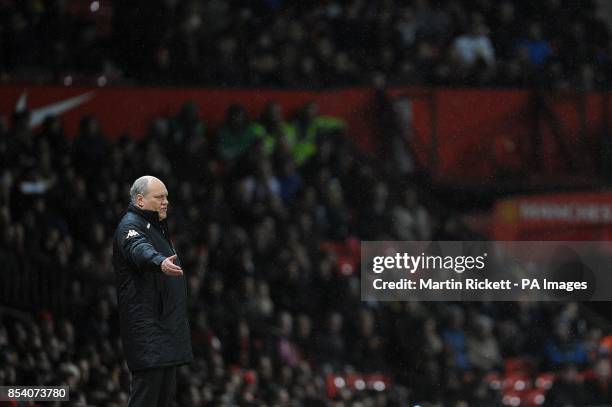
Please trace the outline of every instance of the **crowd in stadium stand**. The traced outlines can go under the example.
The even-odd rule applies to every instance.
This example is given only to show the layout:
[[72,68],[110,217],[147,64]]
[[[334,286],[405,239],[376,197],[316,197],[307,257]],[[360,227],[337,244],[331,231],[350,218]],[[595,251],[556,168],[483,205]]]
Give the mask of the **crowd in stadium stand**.
[[75,85],[83,74],[94,75],[100,85],[121,80],[158,85],[261,86],[310,88],[356,85],[534,86],[542,88],[590,90],[610,87],[612,50],[607,24],[597,17],[596,1],[551,0],[539,1],[517,0],[374,1],[302,0],[242,0],[238,1],[152,0],[141,1],[78,0],[30,1],[3,0],[0,4],[0,73],[5,81],[33,78]]
[[[342,120],[319,115],[316,104],[309,103],[289,120],[280,106],[272,101],[257,120],[251,120],[240,105],[229,107],[226,122],[218,129],[207,128],[194,103],[187,103],[177,117],[161,117],[151,123],[150,132],[139,141],[125,134],[111,142],[101,134],[95,117],[83,117],[77,139],[64,139],[61,120],[48,117],[41,130],[30,131],[28,111],[15,112],[10,125],[0,126],[0,161],[6,164],[1,171],[0,227],[2,231],[0,289],[4,304],[37,309],[30,318],[4,312],[0,318],[0,383],[26,385],[69,384],[74,405],[125,406],[130,380],[119,340],[114,277],[111,266],[112,232],[127,205],[130,183],[141,174],[153,174],[164,180],[170,192],[169,226],[186,273],[195,362],[179,370],[177,401],[179,406],[220,405],[327,405],[380,406],[430,402],[446,406],[490,406],[528,390],[545,396],[547,405],[558,406],[558,400],[609,405],[612,394],[609,347],[602,346],[602,329],[584,315],[577,303],[381,303],[360,301],[358,240],[475,239],[456,219],[428,204],[426,192],[417,188],[410,178],[394,179],[373,158],[360,155],[342,135],[349,131]],[[26,298],[24,293],[35,283],[42,287],[38,297]],[[551,371],[548,381],[538,376]],[[515,378],[508,390],[507,379]]]

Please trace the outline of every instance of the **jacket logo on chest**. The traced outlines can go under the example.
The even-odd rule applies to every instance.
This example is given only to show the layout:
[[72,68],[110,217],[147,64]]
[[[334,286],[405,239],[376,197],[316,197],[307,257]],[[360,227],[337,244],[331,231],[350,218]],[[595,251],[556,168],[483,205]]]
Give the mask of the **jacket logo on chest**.
[[126,236],[126,240],[133,237],[137,236],[140,234],[137,231],[133,230],[129,230]]

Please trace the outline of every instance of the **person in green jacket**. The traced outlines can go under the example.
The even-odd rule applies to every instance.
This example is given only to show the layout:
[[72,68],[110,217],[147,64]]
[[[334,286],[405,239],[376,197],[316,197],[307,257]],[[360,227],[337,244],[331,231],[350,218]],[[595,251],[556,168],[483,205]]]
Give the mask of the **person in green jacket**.
[[219,154],[221,158],[227,161],[235,160],[245,154],[256,141],[264,136],[264,127],[257,123],[250,121],[246,112],[242,106],[234,104],[228,108],[226,122],[218,129],[219,149]]
[[288,122],[284,121],[282,109],[281,105],[277,102],[268,102],[260,118],[260,123],[264,128],[265,132],[263,142],[264,153],[269,156],[273,154],[277,149],[281,151],[292,151],[297,141],[297,134],[295,126]]
[[346,122],[341,119],[329,116],[318,116],[318,105],[314,102],[308,102],[302,108],[298,114],[295,121],[295,126],[297,133],[297,138],[292,150],[295,163],[299,166],[303,164],[312,156],[316,153],[316,142],[318,136],[335,132],[342,131],[346,128]]

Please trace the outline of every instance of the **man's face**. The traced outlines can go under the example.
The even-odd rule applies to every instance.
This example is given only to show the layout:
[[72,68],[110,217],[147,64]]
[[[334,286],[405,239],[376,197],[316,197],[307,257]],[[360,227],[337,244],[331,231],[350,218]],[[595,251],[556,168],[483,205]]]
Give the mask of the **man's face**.
[[159,213],[159,219],[162,220],[167,217],[167,210],[169,202],[168,199],[168,192],[164,184],[159,179],[152,179],[149,183],[146,194],[144,195],[137,195],[137,206],[142,209],[156,211]]

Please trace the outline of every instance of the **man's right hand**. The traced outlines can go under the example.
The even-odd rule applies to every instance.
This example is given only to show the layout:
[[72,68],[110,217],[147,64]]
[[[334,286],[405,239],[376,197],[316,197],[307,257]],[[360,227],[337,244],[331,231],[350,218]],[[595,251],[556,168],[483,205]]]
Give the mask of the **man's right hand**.
[[176,260],[177,256],[175,253],[174,255],[166,258],[161,264],[161,268],[164,273],[171,276],[178,276],[183,275],[183,272],[181,267],[173,263]]

